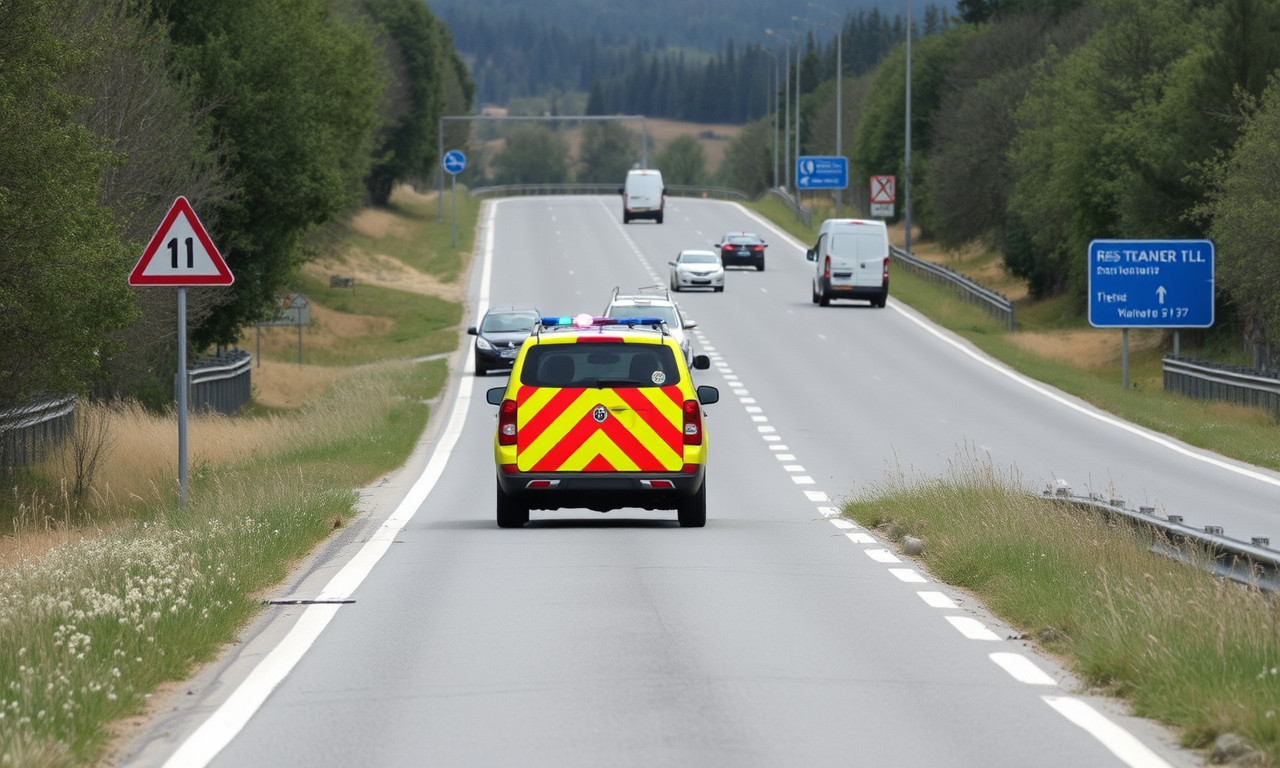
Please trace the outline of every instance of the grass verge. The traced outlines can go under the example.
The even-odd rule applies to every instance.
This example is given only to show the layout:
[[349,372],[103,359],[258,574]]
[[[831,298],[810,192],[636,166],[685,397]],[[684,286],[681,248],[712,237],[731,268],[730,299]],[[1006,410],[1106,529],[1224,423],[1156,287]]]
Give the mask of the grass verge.
[[[195,666],[212,659],[261,608],[261,597],[286,577],[292,566],[356,514],[357,490],[404,463],[425,428],[432,400],[442,391],[448,374],[447,361],[425,357],[456,349],[461,302],[363,283],[353,291],[336,290],[304,270],[298,281],[313,305],[313,327],[304,330],[305,364],[298,364],[294,347],[274,351],[275,378],[254,379],[255,403],[235,417],[204,413],[189,417],[189,492],[186,506],[176,504],[176,417],[149,413],[132,403],[80,407],[80,422],[96,425],[84,439],[97,440],[99,462],[84,493],[72,492],[68,458],[57,455],[23,475],[0,509],[13,531],[0,540],[0,681],[0,765],[52,768],[98,764],[107,756],[119,720],[143,713],[147,695],[164,683],[188,678]],[[435,284],[456,283],[465,275],[479,206],[459,204],[458,246],[452,246],[451,220],[437,221],[420,197],[412,196],[389,213],[395,225],[378,237],[352,244],[347,259],[356,264],[391,253],[414,258],[409,270],[436,269]],[[308,394],[289,407],[265,404],[289,400],[261,388],[289,382]],[[421,253],[445,243],[447,254]]]
[[[1090,513],[1071,513],[1051,500],[1032,497],[1015,469],[1001,470],[968,453],[956,458],[947,477],[920,477],[898,472],[844,505],[843,514],[897,542],[907,534],[927,542],[920,561],[938,580],[970,591],[1001,618],[1033,638],[1089,686],[1127,701],[1135,713],[1177,727],[1186,746],[1203,749],[1224,733],[1237,734],[1259,750],[1250,765],[1280,765],[1280,606],[1272,595],[1226,583],[1201,570],[1152,553],[1153,539],[1127,527],[1113,528]],[[1280,431],[1271,412],[1181,397],[1163,391],[1160,344],[1148,344],[1130,352],[1130,389],[1124,389],[1119,355],[1094,356],[1061,341],[1074,333],[1095,343],[1099,334],[1057,301],[1019,302],[1019,331],[1011,333],[977,307],[957,298],[950,290],[897,269],[892,276],[893,296],[1021,373],[1055,387],[1125,419],[1199,447],[1263,467],[1280,470]],[[806,228],[780,203],[768,201],[752,206],[805,244],[815,239],[817,227]],[[955,255],[931,253],[929,244],[912,249],[962,273],[992,272],[991,254],[978,253],[969,261]],[[1052,337],[1054,345],[1036,343],[1036,337]]]
[[1127,700],[1136,714],[1178,727],[1185,746],[1204,749],[1224,732],[1239,735],[1267,754],[1265,765],[1280,762],[1280,607],[1271,595],[1218,579],[1200,568],[1174,561],[1151,550],[1158,543],[1151,535],[1125,525],[1111,526],[1092,512],[1076,511],[1052,500],[1028,496],[1016,470],[1003,471],[969,453],[953,460],[949,476],[931,478],[896,474],[844,506],[843,514],[897,542],[908,534],[926,542],[920,561],[935,578],[973,593],[991,610],[1061,659],[1088,687]]

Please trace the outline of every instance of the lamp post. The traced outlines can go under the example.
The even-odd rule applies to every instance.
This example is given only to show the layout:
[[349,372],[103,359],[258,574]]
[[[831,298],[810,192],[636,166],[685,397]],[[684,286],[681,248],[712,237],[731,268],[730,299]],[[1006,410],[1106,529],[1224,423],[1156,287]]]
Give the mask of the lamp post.
[[[784,191],[791,186],[791,176],[794,165],[794,159],[789,157],[791,123],[790,112],[790,48],[790,37],[784,37],[784,60],[788,71],[784,77],[784,108],[783,147]],[[799,68],[797,63],[796,84],[796,149],[798,158],[799,134],[798,120],[799,112]],[[775,30],[771,28],[765,28],[766,34],[772,36],[782,36],[785,31],[797,35],[797,48],[799,51],[798,32],[791,30]]]
[[911,144],[911,29],[911,2],[907,0],[906,31],[906,74],[905,97],[905,145],[903,174],[904,212],[904,250],[910,255],[911,249],[911,215],[910,192]]
[[762,47],[760,50],[771,57],[775,64],[772,90],[773,116],[773,187],[777,188],[778,184],[778,100],[777,87],[779,83],[779,61],[775,53],[768,49]]
[[[836,85],[835,156],[843,157],[841,124],[842,118],[842,52],[843,18],[840,14],[814,2],[808,2],[808,7],[826,11],[840,20],[842,24],[838,27],[834,27],[830,24],[814,20],[807,20],[811,23],[825,27],[835,32],[837,47],[836,78]],[[842,195],[843,189],[836,189],[836,217],[840,219],[841,213]],[[796,20],[803,20],[796,17],[791,17]]]

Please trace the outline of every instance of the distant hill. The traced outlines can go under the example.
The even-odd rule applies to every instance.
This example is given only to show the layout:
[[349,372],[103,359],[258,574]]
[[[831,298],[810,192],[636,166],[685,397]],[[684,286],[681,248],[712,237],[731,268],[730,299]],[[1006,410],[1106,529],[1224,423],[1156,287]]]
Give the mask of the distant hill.
[[[513,105],[523,99],[550,100],[552,112],[571,103],[564,95],[585,94],[599,85],[607,111],[635,111],[682,120],[743,122],[767,111],[763,90],[751,97],[760,103],[732,103],[725,90],[740,94],[746,81],[767,80],[774,67],[767,53],[781,54],[787,39],[832,50],[836,28],[846,25],[844,69],[854,73],[865,71],[902,37],[906,6],[904,0],[828,0],[820,5],[789,0],[654,0],[627,3],[599,0],[427,0],[432,12],[450,26],[455,46],[468,65],[476,85],[476,105]],[[954,0],[919,0],[911,6],[916,35],[937,33],[944,17],[955,15]],[[834,73],[834,53],[824,66]]]
[[[813,4],[791,0],[643,0],[637,3],[606,0],[428,0],[432,12],[453,26],[453,21],[482,19],[494,24],[519,18],[526,20],[528,28],[559,27],[579,37],[593,37],[603,46],[630,46],[640,41],[656,48],[681,47],[712,53],[722,51],[730,38],[741,44],[769,41],[764,28],[807,30],[815,25],[791,19],[795,15],[828,24],[835,24],[842,17],[874,10],[891,17],[906,15],[905,0],[830,0]],[[954,0],[927,3],[954,11]],[[917,0],[912,7],[913,18],[922,11],[926,0]]]

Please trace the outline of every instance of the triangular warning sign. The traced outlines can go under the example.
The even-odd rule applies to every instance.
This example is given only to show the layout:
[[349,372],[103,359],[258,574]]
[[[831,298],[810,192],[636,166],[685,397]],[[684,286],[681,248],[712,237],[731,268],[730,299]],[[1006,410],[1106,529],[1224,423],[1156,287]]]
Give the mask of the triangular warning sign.
[[179,196],[174,202],[131,272],[127,283],[134,286],[225,286],[234,283],[234,277],[185,197]]

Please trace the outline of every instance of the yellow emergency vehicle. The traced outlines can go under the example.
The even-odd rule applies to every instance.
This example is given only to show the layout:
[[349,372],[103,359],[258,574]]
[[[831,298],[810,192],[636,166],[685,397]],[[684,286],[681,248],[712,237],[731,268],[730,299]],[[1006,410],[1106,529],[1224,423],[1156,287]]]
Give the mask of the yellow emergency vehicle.
[[[621,508],[676,509],[681,527],[705,526],[707,440],[702,406],[719,401],[718,389],[705,385],[695,387],[679,345],[660,318],[613,319],[581,316],[541,318],[521,348],[507,386],[489,389],[486,400],[499,408],[494,444],[497,475],[497,522],[500,527],[519,527],[528,522],[530,509],[587,508],[602,512]],[[711,361],[703,354],[694,357],[693,369],[709,369]]]

